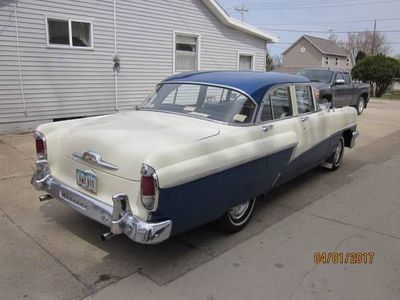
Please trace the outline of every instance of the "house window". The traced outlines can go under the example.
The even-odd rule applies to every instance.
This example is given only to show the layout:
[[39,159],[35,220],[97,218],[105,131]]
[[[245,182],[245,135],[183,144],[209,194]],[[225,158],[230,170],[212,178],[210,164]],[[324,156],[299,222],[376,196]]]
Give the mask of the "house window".
[[329,65],[329,58],[327,55],[325,58],[325,65]]
[[238,56],[238,58],[237,69],[243,71],[250,70],[254,70],[254,54],[250,53],[240,53],[239,51]]
[[175,43],[174,47],[175,53],[174,72],[181,72],[199,70],[200,60],[199,56],[200,50],[200,35],[195,35],[183,34],[175,33]]
[[347,57],[346,66],[349,66],[350,62],[350,59],[348,58]]
[[335,60],[335,65],[338,65],[339,61],[339,58],[337,56]]
[[92,33],[92,24],[89,22],[70,20],[55,19],[47,18],[47,40],[48,46],[55,47],[62,47],[85,48],[93,48]]

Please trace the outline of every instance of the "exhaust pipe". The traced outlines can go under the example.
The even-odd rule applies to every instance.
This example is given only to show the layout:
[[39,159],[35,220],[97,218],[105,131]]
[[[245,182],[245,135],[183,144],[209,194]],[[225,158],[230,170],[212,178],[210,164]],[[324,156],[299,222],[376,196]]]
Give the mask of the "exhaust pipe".
[[39,201],[42,202],[47,201],[53,199],[53,196],[49,195],[50,194],[47,194],[39,196]]
[[105,233],[101,235],[101,240],[104,241],[105,241],[115,236],[114,235],[112,232],[108,232],[106,233]]

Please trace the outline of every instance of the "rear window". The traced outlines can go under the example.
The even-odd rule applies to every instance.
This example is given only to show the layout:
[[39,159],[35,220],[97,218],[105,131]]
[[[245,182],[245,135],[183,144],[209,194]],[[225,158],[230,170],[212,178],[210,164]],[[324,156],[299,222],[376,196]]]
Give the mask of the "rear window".
[[256,104],[244,94],[232,89],[221,87],[197,84],[175,83],[166,83],[158,87],[155,93],[144,102],[139,108],[153,110],[184,114],[190,116],[199,117],[229,123],[244,124],[252,122],[256,108]]

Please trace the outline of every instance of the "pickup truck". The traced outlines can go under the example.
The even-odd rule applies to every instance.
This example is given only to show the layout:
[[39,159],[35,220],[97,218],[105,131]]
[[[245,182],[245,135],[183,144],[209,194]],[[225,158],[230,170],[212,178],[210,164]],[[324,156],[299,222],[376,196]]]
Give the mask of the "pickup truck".
[[337,107],[351,106],[355,108],[360,116],[368,104],[370,96],[370,85],[363,83],[354,83],[351,76],[350,72],[345,70],[336,70],[312,68],[307,68],[298,72],[297,74],[308,78],[313,84],[317,95],[321,104],[330,103]]

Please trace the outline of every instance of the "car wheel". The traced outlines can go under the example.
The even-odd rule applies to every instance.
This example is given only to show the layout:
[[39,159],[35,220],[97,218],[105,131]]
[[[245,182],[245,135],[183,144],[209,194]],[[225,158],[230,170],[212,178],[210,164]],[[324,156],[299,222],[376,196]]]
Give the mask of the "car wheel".
[[256,196],[254,198],[231,208],[219,219],[215,223],[216,227],[221,231],[227,233],[234,233],[239,231],[245,227],[249,221],[254,209],[256,201]]
[[328,158],[327,162],[330,163],[330,167],[328,169],[332,171],[334,171],[338,169],[341,165],[343,160],[344,150],[344,139],[345,138],[341,137],[337,144],[334,152],[330,158]]
[[356,106],[356,108],[358,115],[361,115],[363,112],[365,108],[365,101],[363,97],[360,97],[360,98]]

